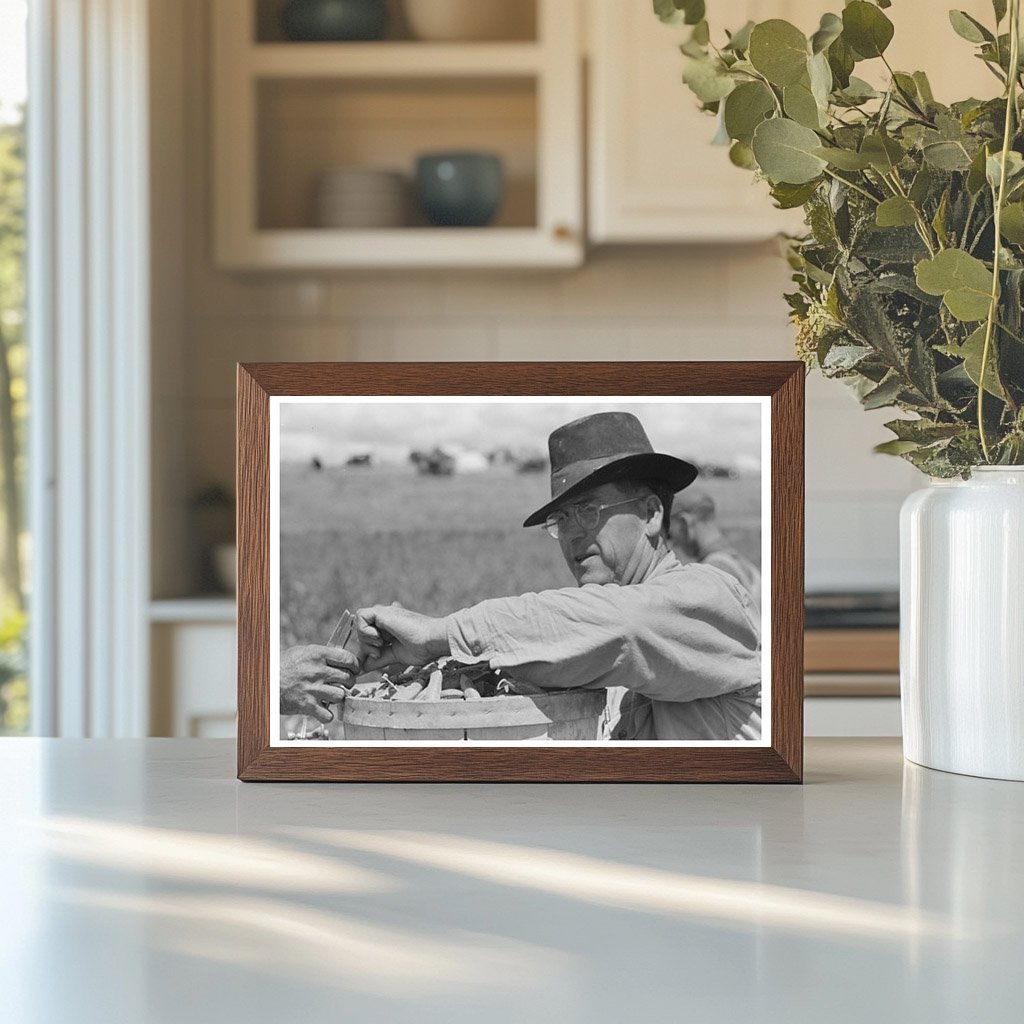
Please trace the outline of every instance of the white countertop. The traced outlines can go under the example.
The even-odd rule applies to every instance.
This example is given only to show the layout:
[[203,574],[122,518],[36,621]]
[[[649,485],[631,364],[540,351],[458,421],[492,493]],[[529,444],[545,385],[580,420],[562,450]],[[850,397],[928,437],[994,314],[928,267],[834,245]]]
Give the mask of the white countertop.
[[806,786],[272,785],[236,783],[232,741],[97,741],[0,739],[0,1017],[11,1024],[314,1021],[391,1022],[675,1022],[1007,1022],[1020,1020],[1024,992],[1024,785],[948,775],[902,763],[898,740],[808,740]]

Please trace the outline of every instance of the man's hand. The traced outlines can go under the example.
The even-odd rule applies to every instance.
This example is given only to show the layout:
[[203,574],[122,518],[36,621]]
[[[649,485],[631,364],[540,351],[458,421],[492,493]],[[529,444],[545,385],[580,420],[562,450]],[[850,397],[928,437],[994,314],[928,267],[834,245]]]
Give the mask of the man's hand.
[[315,645],[292,647],[282,653],[280,665],[280,713],[287,715],[307,715],[327,724],[335,717],[326,704],[338,705],[343,702],[347,693],[345,687],[351,683],[360,670],[358,659],[346,649]]
[[365,670],[379,669],[395,663],[419,666],[450,653],[444,619],[427,616],[394,605],[386,606],[378,605],[357,611],[357,632],[362,648],[369,653],[364,665]]

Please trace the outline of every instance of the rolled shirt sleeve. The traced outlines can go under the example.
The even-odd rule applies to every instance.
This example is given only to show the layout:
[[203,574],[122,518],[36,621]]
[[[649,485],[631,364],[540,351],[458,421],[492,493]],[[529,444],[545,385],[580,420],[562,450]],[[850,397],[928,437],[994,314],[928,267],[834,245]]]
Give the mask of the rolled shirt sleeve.
[[756,617],[751,613],[749,599],[734,580],[714,568],[697,565],[680,566],[673,558],[668,566],[644,582],[628,586],[592,585],[489,600],[447,616],[446,627],[451,653],[460,661],[489,661],[493,669],[545,688],[594,688],[624,686],[657,701],[682,702],[718,696],[758,684],[760,676],[760,638]]

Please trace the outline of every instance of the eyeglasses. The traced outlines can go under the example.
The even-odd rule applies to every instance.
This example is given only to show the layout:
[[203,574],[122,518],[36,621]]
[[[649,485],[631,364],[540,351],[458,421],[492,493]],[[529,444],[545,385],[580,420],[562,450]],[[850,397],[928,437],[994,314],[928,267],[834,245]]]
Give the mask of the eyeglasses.
[[643,499],[636,497],[619,502],[606,504],[592,503],[586,503],[570,506],[565,510],[554,513],[548,517],[543,524],[544,529],[551,537],[558,539],[562,529],[571,518],[584,530],[589,532],[596,529],[600,521],[601,515],[606,510],[635,502]]

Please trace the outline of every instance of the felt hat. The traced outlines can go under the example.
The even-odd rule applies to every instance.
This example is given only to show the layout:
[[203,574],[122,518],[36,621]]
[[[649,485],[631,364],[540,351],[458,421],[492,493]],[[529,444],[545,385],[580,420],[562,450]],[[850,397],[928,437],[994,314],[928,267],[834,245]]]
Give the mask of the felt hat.
[[556,429],[549,437],[549,452],[551,467],[551,500],[528,517],[523,525],[527,527],[542,524],[549,514],[567,500],[605,483],[628,480],[669,487],[675,493],[688,486],[699,474],[692,464],[672,456],[655,452],[637,416],[624,412],[603,412],[584,417]]

